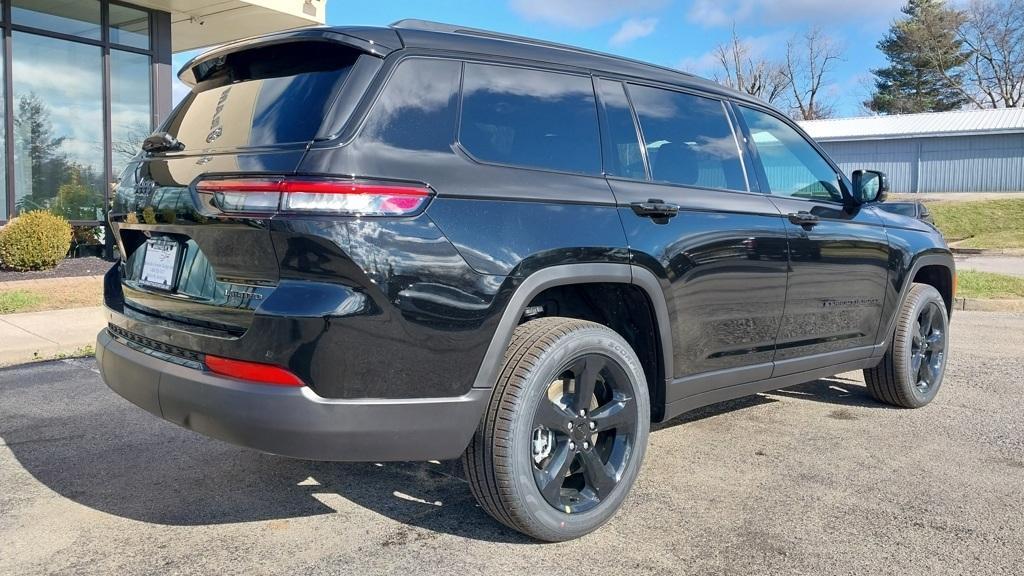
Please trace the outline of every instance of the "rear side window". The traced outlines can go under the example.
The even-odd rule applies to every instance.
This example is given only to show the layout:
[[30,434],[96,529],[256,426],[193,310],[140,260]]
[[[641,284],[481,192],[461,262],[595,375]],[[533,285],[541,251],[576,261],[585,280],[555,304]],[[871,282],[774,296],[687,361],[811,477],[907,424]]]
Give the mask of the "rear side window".
[[688,186],[745,191],[747,186],[738,146],[723,105],[720,101],[684,93],[630,84],[629,91],[642,131],[653,180]]
[[175,112],[166,130],[184,144],[187,150],[238,148],[309,142],[314,138],[357,56],[354,51],[326,43],[303,42],[289,45],[265,47],[234,54],[200,65],[201,81]]
[[597,83],[603,106],[603,111],[608,130],[605,159],[605,170],[608,175],[643,180],[646,176],[641,147],[629,102],[621,82],[600,79]]
[[600,139],[593,85],[589,77],[543,71],[482,64],[466,64],[464,74],[460,143],[473,156],[482,161],[560,171],[598,175],[601,171]]
[[455,114],[462,65],[460,61],[411,58],[401,62],[373,106],[360,137],[368,142],[377,143],[400,149],[449,152],[454,138]]

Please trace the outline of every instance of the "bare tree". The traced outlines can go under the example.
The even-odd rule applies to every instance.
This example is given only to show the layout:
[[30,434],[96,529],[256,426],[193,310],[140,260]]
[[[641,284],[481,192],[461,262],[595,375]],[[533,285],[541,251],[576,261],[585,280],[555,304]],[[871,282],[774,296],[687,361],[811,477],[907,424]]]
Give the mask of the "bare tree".
[[966,11],[964,22],[960,29],[960,35],[970,55],[964,66],[965,87],[964,94],[975,107],[983,108],[1024,107],[1024,0],[973,0]]
[[785,75],[788,81],[790,94],[792,98],[792,115],[798,120],[811,120],[831,117],[835,111],[833,105],[823,99],[828,80],[837,63],[842,59],[842,49],[839,44],[817,27],[810,29],[802,35],[795,36],[787,42],[785,62]]
[[771,104],[781,104],[788,94],[789,82],[784,64],[752,55],[753,50],[749,43],[738,38],[734,26],[730,42],[717,45],[714,53],[720,68],[712,77],[714,81],[734,89],[744,92]]
[[142,142],[152,133],[144,124],[134,124],[125,129],[118,130],[120,138],[112,141],[111,151],[115,157],[114,165],[121,164],[125,164],[135,157],[141,150]]

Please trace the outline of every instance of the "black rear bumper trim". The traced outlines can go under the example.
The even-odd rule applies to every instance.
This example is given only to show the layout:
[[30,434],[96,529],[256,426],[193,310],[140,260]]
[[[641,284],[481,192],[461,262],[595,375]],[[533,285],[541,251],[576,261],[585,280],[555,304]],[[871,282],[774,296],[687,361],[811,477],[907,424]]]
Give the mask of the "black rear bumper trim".
[[106,328],[98,336],[96,357],[103,379],[118,394],[155,415],[205,435],[239,445],[279,455],[314,460],[361,461],[445,460],[460,457],[474,433],[490,397],[490,390],[474,389],[460,397],[434,398],[338,400],[321,398],[307,387],[297,388],[255,384],[220,376],[157,358],[118,341]]

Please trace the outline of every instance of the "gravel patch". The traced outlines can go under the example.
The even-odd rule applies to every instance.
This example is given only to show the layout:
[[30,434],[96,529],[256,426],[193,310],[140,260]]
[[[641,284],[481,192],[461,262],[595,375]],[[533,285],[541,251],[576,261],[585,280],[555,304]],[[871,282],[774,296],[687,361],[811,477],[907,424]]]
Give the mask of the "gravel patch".
[[656,426],[637,485],[616,518],[595,533],[576,541],[542,546],[504,528],[476,507],[457,463],[348,463],[310,462],[265,455],[203,437],[157,419],[104,387],[91,360],[68,360],[0,370],[0,574],[318,574],[645,575],[951,575],[1020,576],[1024,561],[1024,427],[1023,422],[1024,314],[957,312],[953,315],[949,368],[937,400],[922,410],[896,410],[870,399],[858,372],[707,407]]

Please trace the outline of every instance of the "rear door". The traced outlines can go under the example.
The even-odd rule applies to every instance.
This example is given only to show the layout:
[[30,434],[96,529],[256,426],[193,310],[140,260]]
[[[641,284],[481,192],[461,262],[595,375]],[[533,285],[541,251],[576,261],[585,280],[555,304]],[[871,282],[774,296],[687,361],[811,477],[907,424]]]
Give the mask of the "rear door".
[[[770,377],[775,340],[784,306],[787,274],[786,234],[781,215],[769,199],[750,187],[744,165],[746,159],[734,135],[727,106],[719,99],[668,89],[598,79],[606,130],[605,168],[618,205],[634,262],[653,271],[661,280],[670,310],[674,350],[674,382],[666,391],[667,403],[720,387]],[[667,213],[656,212],[661,204]]]
[[754,165],[762,186],[783,215],[789,240],[790,270],[785,312],[778,337],[774,376],[780,376],[870,356],[881,315],[889,264],[889,247],[882,221],[870,210],[863,210],[844,201],[845,179],[818,150],[781,116],[767,110],[738,106],[738,115],[748,132],[747,138],[758,161]]

